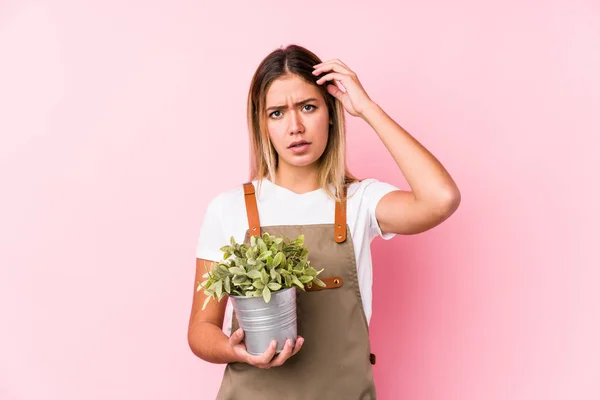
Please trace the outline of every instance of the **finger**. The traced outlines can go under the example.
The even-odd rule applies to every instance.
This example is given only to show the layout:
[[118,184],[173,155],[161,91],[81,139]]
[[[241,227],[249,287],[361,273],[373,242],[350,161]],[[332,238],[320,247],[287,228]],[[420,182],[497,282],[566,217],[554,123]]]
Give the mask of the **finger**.
[[[317,85],[323,83],[326,81],[321,82],[322,79],[329,77],[329,80],[334,80],[333,84],[326,85],[326,89],[328,89],[328,92],[338,99],[342,101],[342,96],[347,92],[346,81],[342,81],[335,78],[336,73],[325,75],[325,76],[316,81]],[[339,75],[340,77],[344,75]]]
[[333,84],[328,84],[326,87],[326,88],[328,92],[329,93],[336,98],[341,101],[342,100],[342,96],[346,93],[343,91],[335,85]]
[[244,336],[244,332],[242,328],[240,328],[237,330],[230,336],[229,341],[230,345],[233,346],[238,344],[241,343],[242,340]]
[[267,367],[273,358],[275,354],[277,346],[277,341],[273,340],[270,344],[266,351],[262,355],[256,356],[251,356],[252,364],[263,367]]
[[301,349],[304,342],[304,338],[300,336],[298,336],[295,346],[291,355],[289,356],[291,357],[293,356]]
[[312,73],[316,75],[320,74],[320,73],[328,71],[332,71],[349,75],[353,75],[355,73],[348,68],[339,64],[324,64],[319,67],[315,68]]
[[282,350],[274,359],[270,364],[272,366],[281,366],[290,356],[292,352],[292,339],[287,339],[285,344]]
[[323,76],[316,81],[317,84],[320,84],[326,81],[330,81],[335,79],[341,81],[344,86],[350,77],[347,75],[333,72]]

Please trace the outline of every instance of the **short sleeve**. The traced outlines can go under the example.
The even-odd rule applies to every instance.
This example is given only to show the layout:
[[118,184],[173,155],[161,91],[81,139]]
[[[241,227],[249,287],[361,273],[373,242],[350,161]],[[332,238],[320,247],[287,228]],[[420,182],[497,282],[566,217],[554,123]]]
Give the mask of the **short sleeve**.
[[230,242],[224,238],[224,230],[222,224],[221,209],[221,196],[215,196],[209,203],[205,212],[197,242],[196,251],[196,257],[212,261],[221,261],[223,254],[220,250],[220,248]]
[[401,190],[392,184],[391,184],[373,179],[368,179],[366,183],[366,187],[364,188],[363,201],[366,201],[367,210],[369,217],[369,224],[370,238],[373,239],[377,236],[381,236],[384,240],[388,240],[394,237],[397,234],[390,232],[383,233],[378,223],[376,216],[376,207],[380,200],[387,194],[395,190]]

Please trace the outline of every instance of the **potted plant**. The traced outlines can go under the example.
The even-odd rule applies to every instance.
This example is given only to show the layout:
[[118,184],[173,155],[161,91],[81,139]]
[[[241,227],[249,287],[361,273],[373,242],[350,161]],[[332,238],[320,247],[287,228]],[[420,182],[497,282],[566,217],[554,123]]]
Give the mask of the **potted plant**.
[[272,236],[266,232],[261,236],[251,236],[249,246],[244,243],[238,245],[232,235],[229,245],[223,246],[220,250],[224,253],[223,260],[214,264],[212,269],[203,275],[204,281],[198,284],[197,291],[203,289],[207,297],[203,305],[203,310],[211,299],[219,301],[226,295],[230,296],[239,326],[245,331],[245,342],[247,350],[250,354],[258,355],[264,353],[273,338],[277,340],[277,354],[282,350],[286,339],[290,338],[295,341],[297,337],[296,289],[305,290],[315,284],[324,287],[324,283],[317,277],[323,270],[318,271],[310,265],[308,258],[308,249],[304,244],[304,238],[302,234],[292,241],[285,237]]

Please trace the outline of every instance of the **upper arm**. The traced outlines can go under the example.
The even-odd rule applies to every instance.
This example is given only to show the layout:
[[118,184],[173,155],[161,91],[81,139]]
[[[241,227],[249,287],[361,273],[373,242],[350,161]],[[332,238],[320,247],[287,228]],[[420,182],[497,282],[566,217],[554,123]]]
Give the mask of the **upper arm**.
[[213,324],[223,329],[223,322],[228,300],[227,295],[219,301],[212,299],[208,302],[204,310],[202,310],[203,305],[207,297],[204,293],[204,290],[196,291],[200,282],[204,281],[203,275],[212,268],[213,264],[222,258],[223,254],[220,248],[229,242],[224,233],[229,229],[224,227],[222,217],[223,203],[223,195],[216,195],[208,204],[204,216],[197,241],[196,250],[196,261],[194,285],[193,299],[191,308],[188,332],[192,330],[197,323],[207,322]]
[[197,241],[196,248],[196,257],[201,259],[210,260],[220,260],[223,254],[220,250],[221,247],[229,243],[229,238],[224,234],[228,229],[223,226],[222,213],[223,208],[222,201],[222,196],[215,196],[208,204],[206,208]]
[[214,262],[204,259],[196,258],[196,268],[193,293],[193,298],[188,329],[189,332],[198,322],[207,322],[215,325],[222,329],[225,311],[228,299],[227,295],[219,301],[212,299],[209,301],[204,310],[202,309],[206,296],[203,289],[199,291],[196,290],[200,282],[204,280],[203,276],[207,271],[211,269]]
[[460,196],[451,196],[441,197],[436,201],[418,201],[415,197],[412,191],[394,190],[383,196],[377,204],[375,212],[377,221],[382,232],[391,232],[399,234],[414,234],[426,231],[438,225],[452,215],[457,208],[460,201]]

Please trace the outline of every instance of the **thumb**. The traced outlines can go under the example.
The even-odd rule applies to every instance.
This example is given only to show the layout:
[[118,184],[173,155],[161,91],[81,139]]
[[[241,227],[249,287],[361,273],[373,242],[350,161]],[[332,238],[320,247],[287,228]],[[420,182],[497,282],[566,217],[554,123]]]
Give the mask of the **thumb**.
[[242,328],[238,328],[230,337],[229,341],[232,346],[240,343],[242,340],[244,336],[244,332]]

